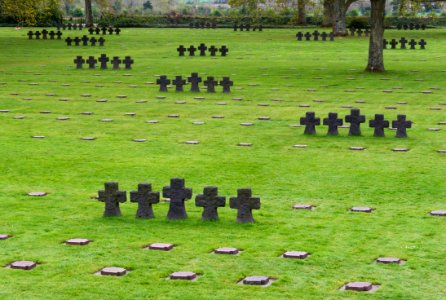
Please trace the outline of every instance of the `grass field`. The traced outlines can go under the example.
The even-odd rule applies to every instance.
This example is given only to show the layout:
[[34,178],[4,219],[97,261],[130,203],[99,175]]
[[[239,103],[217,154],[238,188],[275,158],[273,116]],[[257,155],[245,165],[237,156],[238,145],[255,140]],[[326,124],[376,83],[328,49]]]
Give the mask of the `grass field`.
[[[428,43],[426,50],[385,50],[386,74],[364,74],[369,40],[356,37],[341,38],[333,42],[297,42],[294,37],[297,30],[266,30],[262,32],[233,32],[229,29],[221,30],[124,29],[120,36],[106,36],[106,47],[67,47],[63,41],[27,41],[26,30],[0,28],[0,109],[10,111],[0,114],[0,175],[0,232],[14,236],[0,242],[0,265],[5,266],[16,260],[33,260],[40,263],[34,270],[25,271],[0,268],[0,299],[370,299],[446,299],[445,218],[428,216],[429,210],[446,209],[446,155],[436,151],[446,148],[446,127],[437,123],[446,121],[446,30],[410,31],[386,31],[386,38],[425,38]],[[235,224],[236,211],[227,206],[219,210],[220,222],[204,222],[200,220],[202,209],[195,207],[193,199],[186,203],[189,219],[182,221],[166,221],[168,203],[162,202],[154,206],[156,218],[149,220],[134,219],[137,204],[128,202],[121,205],[123,216],[118,218],[102,218],[104,204],[92,199],[105,181],[118,181],[122,190],[135,190],[139,182],[151,182],[155,191],[160,191],[174,177],[183,177],[195,195],[201,193],[204,186],[217,185],[222,196],[235,196],[237,188],[250,187],[261,199],[261,209],[254,212],[255,224]],[[304,127],[292,127],[310,110],[323,119],[333,110],[343,119],[350,111],[348,105],[359,108],[367,118],[362,137],[348,137],[348,129],[340,129],[339,137],[326,137],[326,126],[318,126],[316,136],[303,136]],[[155,75],[188,76],[192,71],[204,76],[230,76],[234,83],[231,94],[215,93],[159,93]],[[98,56],[103,52],[111,57],[131,55],[135,62],[133,70],[75,70],[73,60],[76,55]],[[375,138],[367,122],[377,113],[383,113],[390,122],[403,113],[414,123],[407,139],[395,139],[395,131],[387,130],[385,138]],[[176,48],[180,45],[227,45],[230,50],[228,57],[178,57]],[[382,285],[374,294],[338,291],[348,281],[368,281]],[[241,278],[252,275],[266,275],[278,279],[269,287],[236,285]],[[132,270],[127,276],[116,278],[92,274],[105,266],[119,266]],[[196,282],[165,280],[174,271],[192,271],[202,274]],[[152,242],[167,242],[177,245],[171,252],[142,250]],[[239,257],[209,254],[217,247],[236,247],[243,250]],[[279,255],[290,250],[311,252],[311,256],[304,260],[283,259]],[[95,242],[83,247],[67,246],[61,242],[74,237],[90,238]],[[398,257],[408,261],[403,265],[386,265],[373,263],[380,256]],[[369,206],[377,209],[371,214],[348,212],[351,206]],[[295,203],[313,204],[318,207],[312,211],[292,210]],[[40,198],[26,196],[29,191],[46,191],[48,196]],[[408,147],[408,153],[395,153],[390,149]],[[349,146],[364,146],[366,151],[350,151]],[[81,35],[77,32],[63,31],[63,37]],[[185,145],[186,140],[199,140],[199,145]],[[239,142],[253,143],[253,147],[238,147]],[[293,148],[293,144],[308,144],[306,149]],[[239,126],[243,122],[254,122],[254,127]],[[85,136],[97,137],[96,141],[82,141]],[[261,116],[270,116],[269,122],[256,120]],[[46,139],[32,139],[32,135],[45,135]],[[143,143],[132,142],[134,138],[148,139]],[[167,118],[168,114],[180,114],[178,119]],[[224,115],[225,119],[213,119],[212,115]],[[63,115],[71,119],[63,121],[55,120]],[[104,118],[114,119],[111,123],[99,122]],[[205,121],[205,125],[193,125],[193,121]],[[146,120],[158,120],[159,124],[148,124]],[[104,98],[110,100],[104,104],[95,101]],[[396,106],[397,110],[386,110],[385,106]],[[80,114],[86,111],[95,112],[89,116]],[[433,127],[443,128],[439,131],[428,131]],[[135,111],[136,117],[125,116]]]

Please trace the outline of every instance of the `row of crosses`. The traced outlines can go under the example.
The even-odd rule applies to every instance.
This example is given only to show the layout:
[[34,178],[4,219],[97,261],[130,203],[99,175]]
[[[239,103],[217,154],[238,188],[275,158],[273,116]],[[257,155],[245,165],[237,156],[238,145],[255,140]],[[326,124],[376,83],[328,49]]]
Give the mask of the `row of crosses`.
[[[175,87],[175,91],[179,92],[183,92],[183,86],[187,84],[185,79],[182,78],[182,76],[176,76],[174,80],[168,79],[166,75],[162,75],[156,82],[160,87],[159,92],[168,92],[168,86],[172,83]],[[223,77],[219,83],[213,76],[208,76],[206,80],[203,82],[206,87],[207,92],[214,93],[215,91],[215,87],[219,85],[223,87],[223,93],[230,93],[230,89],[233,84],[229,77]],[[191,77],[187,77],[187,82],[191,84],[190,92],[200,92],[199,82],[202,82],[202,78],[196,73],[191,73]]]
[[219,48],[220,49],[217,48],[213,45],[208,48],[204,43],[202,43],[196,48],[192,45],[191,44],[189,48],[185,48],[182,44],[177,49],[179,56],[184,56],[185,52],[187,51],[189,52],[189,56],[195,56],[195,52],[199,49],[199,56],[206,56],[206,50],[210,51],[210,56],[216,56],[216,53],[219,52],[221,53],[221,56],[226,56],[229,51],[229,49],[224,45]]
[[405,30],[409,29],[412,30],[414,29],[419,30],[421,29],[424,30],[426,29],[426,25],[424,24],[416,24],[410,23],[409,25],[407,24],[401,25],[403,24],[398,24],[397,27],[398,30],[404,29]]
[[348,30],[350,30],[350,34],[351,36],[355,36],[355,33],[357,33],[357,36],[362,37],[362,36],[364,33],[367,38],[370,34],[370,30],[371,29],[367,28],[364,30],[363,30],[360,28],[357,29],[353,27],[352,27]]
[[[411,39],[410,42],[404,37],[403,37],[399,40],[400,44],[400,49],[407,49],[406,45],[407,43],[410,47],[410,49],[417,49],[415,48],[417,44],[420,45],[420,49],[425,49],[425,47],[427,44],[427,42],[423,39],[419,40],[421,41],[417,43],[414,39]],[[391,49],[396,49],[397,44],[398,46],[398,41],[395,40],[397,39],[392,39],[389,43],[385,38],[383,41],[383,49],[387,49],[387,45],[389,44],[391,45]]]
[[118,56],[112,57],[114,58],[110,61],[110,58],[105,54],[101,54],[101,56],[97,59],[93,56],[88,56],[90,57],[86,60],[81,56],[77,56],[74,60],[77,69],[81,69],[83,68],[83,64],[87,63],[89,67],[89,69],[95,69],[97,63],[99,62],[100,64],[100,69],[106,69],[108,68],[107,64],[109,61],[113,64],[113,69],[120,69],[120,64],[124,64],[126,70],[131,69],[132,69],[132,65],[135,61],[129,56],[125,56],[125,60],[121,60]]
[[328,35],[326,32],[319,33],[317,30],[312,33],[308,32],[307,31],[304,35],[302,32],[298,32],[296,35],[296,37],[298,41],[302,41],[304,36],[306,41],[311,41],[311,37],[314,37],[313,41],[319,41],[319,36],[321,37],[321,41],[327,41],[327,38],[328,36],[330,41],[334,41],[335,34],[332,32],[331,31]]
[[[351,136],[360,136],[361,132],[360,125],[366,121],[366,117],[360,114],[360,109],[352,109],[350,115],[345,116],[345,122],[350,123],[349,134]],[[315,126],[321,124],[320,118],[316,117],[314,112],[307,112],[305,117],[300,118],[300,124],[305,126],[304,134],[312,135],[316,134]],[[384,119],[384,114],[375,114],[375,118],[369,121],[369,126],[374,129],[374,137],[381,137],[385,136],[384,131],[385,128],[389,128],[389,121]],[[396,137],[401,138],[407,137],[406,129],[412,127],[412,121],[406,120],[406,115],[398,115],[396,120],[392,121],[392,128],[396,128]],[[343,125],[343,119],[339,118],[337,113],[330,112],[327,118],[323,118],[323,125],[329,126],[327,135],[338,135],[338,127]]]
[[119,28],[105,27],[100,28],[98,27],[92,28],[94,27],[90,27],[88,30],[91,35],[95,33],[98,35],[101,33],[104,35],[108,34],[107,33],[107,31],[109,35],[113,35],[113,33],[116,33],[116,35],[119,35],[121,31],[121,29]]
[[27,34],[28,38],[31,40],[32,40],[34,35],[35,37],[35,39],[40,39],[41,35],[43,37],[41,38],[45,40],[49,38],[49,39],[54,40],[56,36],[58,40],[60,40],[63,34],[59,31],[56,32],[52,31],[48,31],[45,29],[43,29],[42,32],[38,31],[34,32],[33,31],[29,31]]
[[[246,24],[242,24],[238,25],[236,22],[233,26],[233,30],[236,31],[239,29],[241,31],[245,31],[243,30],[250,31],[251,27],[252,26],[248,23]],[[260,25],[256,25],[252,27],[252,30],[255,31],[258,29],[258,31],[263,31],[263,26],[261,23]]]
[[55,27],[59,30],[67,30],[65,29],[72,30],[77,30],[77,29],[81,30],[85,27],[84,26],[83,24],[73,24],[69,23],[71,24],[59,24]]
[[[181,178],[174,178],[170,180],[170,186],[165,186],[162,192],[162,196],[169,199],[169,210],[167,215],[167,219],[172,220],[186,219],[187,215],[185,205],[185,201],[192,198],[192,188],[185,188],[185,180]],[[238,223],[254,223],[254,219],[252,213],[252,209],[260,209],[260,198],[252,196],[252,192],[250,188],[237,189],[237,196],[229,198],[230,208],[237,209],[238,211],[236,219]],[[226,206],[226,197],[218,195],[218,188],[213,186],[206,186],[201,194],[195,196],[195,205],[198,207],[203,207],[202,220],[208,221],[214,221],[218,220],[218,213],[217,208]],[[138,208],[136,213],[136,217],[149,219],[154,217],[152,205],[160,202],[160,193],[152,191],[152,185],[149,183],[139,183],[138,190],[130,192],[130,201],[138,204]],[[127,201],[127,195],[126,191],[120,191],[117,182],[106,182],[104,190],[98,191],[98,200],[105,203],[104,217],[117,216],[121,216],[119,204]]]
[[99,46],[104,46],[105,40],[102,36],[98,39],[97,39],[94,37],[89,38],[85,34],[82,38],[76,37],[73,40],[71,37],[67,37],[65,40],[67,46],[72,46],[73,41],[75,46],[79,46],[82,41],[82,46],[88,46],[90,41],[91,45],[92,46],[96,46],[97,43],[99,43]]
[[206,28],[208,29],[213,28],[211,29],[216,29],[217,25],[215,22],[211,23],[207,22],[208,23],[202,22],[192,22],[190,23],[189,24],[189,28],[194,29],[192,28],[199,29],[199,28],[202,29]]

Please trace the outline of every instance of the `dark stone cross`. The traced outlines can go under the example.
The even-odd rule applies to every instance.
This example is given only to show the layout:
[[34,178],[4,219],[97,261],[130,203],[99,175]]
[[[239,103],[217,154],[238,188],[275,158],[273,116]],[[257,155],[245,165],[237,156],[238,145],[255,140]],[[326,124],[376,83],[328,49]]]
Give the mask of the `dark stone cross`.
[[72,26],[73,30],[77,30],[78,26],[77,28],[77,24],[73,24]]
[[106,27],[102,27],[101,30],[103,35],[106,35],[107,33],[107,28]]
[[178,92],[183,92],[183,86],[186,84],[186,80],[182,79],[182,76],[176,76],[174,80],[172,80],[172,84],[175,85],[177,93]]
[[61,40],[61,36],[63,35],[61,31],[57,31],[59,32],[56,32],[57,39],[60,40]]
[[75,44],[75,46],[79,46],[81,41],[82,40],[78,37],[75,37],[73,40]]
[[191,73],[191,75],[192,76],[188,77],[188,82],[191,83],[191,87],[190,91],[193,92],[200,92],[199,83],[202,82],[202,78],[198,76],[198,73]]
[[159,79],[157,79],[156,83],[160,85],[160,87],[159,91],[162,92],[167,92],[167,84],[168,86],[171,82],[167,77],[166,75],[161,75]]
[[315,31],[314,31],[312,35],[314,36],[314,41],[318,41],[319,40],[319,36],[320,34],[317,30]]
[[91,46],[96,46],[97,40],[95,37],[91,37],[90,42],[91,42]]
[[45,29],[43,29],[42,32],[42,38],[46,40],[49,32]]
[[383,137],[385,136],[384,129],[389,127],[389,121],[385,120],[383,114],[375,114],[375,119],[369,121],[369,126],[372,128],[374,128],[374,136],[377,137]]
[[81,40],[82,40],[83,44],[83,46],[88,46],[89,38],[90,37],[88,37],[85,35],[84,35]]
[[61,26],[63,30],[66,30],[67,29],[67,25],[66,24],[62,24]]
[[360,27],[357,31],[359,37],[362,37],[363,31]]
[[213,45],[210,47],[209,47],[208,51],[210,52],[210,56],[216,56],[217,51],[218,53],[218,48],[217,48]]
[[230,87],[233,86],[233,81],[231,81],[229,77],[223,77],[223,81],[222,79],[219,83],[223,88],[223,93],[230,93]]
[[418,24],[415,24],[415,28],[416,30],[420,30],[420,24],[416,23]]
[[261,23],[259,26],[259,31],[262,32],[263,30],[263,26]]
[[91,26],[88,30],[88,31],[90,34],[90,35],[94,34],[94,28],[92,27]]
[[116,56],[111,60],[112,66],[113,64],[113,69],[120,69],[120,65],[122,62],[122,60],[117,56]]
[[250,188],[237,189],[237,197],[230,197],[230,208],[236,209],[238,210],[237,217],[237,223],[254,223],[254,219],[252,213],[252,209],[260,209],[260,198],[256,197],[252,197],[252,192]]
[[304,134],[311,135],[317,134],[316,133],[315,125],[320,125],[320,118],[316,118],[314,112],[307,112],[305,117],[300,118],[300,124],[305,126]]
[[99,35],[101,31],[102,30],[98,27],[96,27],[95,30],[96,35]]
[[249,23],[245,25],[246,31],[250,31],[251,26]]
[[368,37],[369,37],[370,33],[370,29],[368,28],[366,28],[365,31],[365,36]]
[[399,43],[394,39],[392,39],[390,43],[391,47],[391,49],[396,49],[396,45]]
[[128,69],[132,69],[132,65],[134,62],[133,58],[132,60],[130,56],[125,56],[125,60],[124,58],[123,62],[125,66],[125,69],[130,70]]
[[352,27],[351,29],[350,27],[350,35],[352,36],[356,35],[355,34],[356,29]]
[[119,35],[121,31],[121,29],[120,28],[116,28],[115,31],[116,35]]
[[89,66],[89,69],[95,69],[95,67],[98,61],[96,60],[94,56],[88,56],[90,57],[86,60],[86,64],[87,62]]
[[330,32],[329,35],[330,41],[334,41],[335,36],[334,32]]
[[396,137],[401,138],[406,138],[407,136],[407,134],[406,129],[412,127],[412,121],[407,121],[406,119],[406,115],[398,115],[397,118],[397,120],[392,121],[392,127],[397,129],[396,133]]
[[218,210],[217,212],[218,207],[224,207],[226,203],[226,198],[223,196],[218,196],[218,188],[216,187],[209,186],[204,188],[203,193],[196,196],[195,201],[195,205],[198,207],[203,207],[204,209],[202,216],[202,221],[211,220],[218,220]]
[[76,68],[78,69],[82,69],[84,62],[85,64],[85,59],[82,58],[82,56],[77,56],[75,60],[74,61],[75,65],[76,63]]
[[310,41],[311,39],[312,34],[309,32],[305,32],[307,33],[303,36],[306,38],[306,41]]
[[385,39],[383,39],[383,49],[387,49],[387,45],[390,43]]
[[241,23],[239,27],[240,31],[243,31],[244,29],[244,25],[242,24]]
[[35,34],[36,39],[40,39],[40,37],[41,33],[38,31],[36,31]]
[[120,216],[121,212],[119,207],[119,203],[123,203],[126,202],[126,191],[119,191],[118,184],[117,182],[106,182],[104,185],[106,189],[98,191],[98,200],[105,203],[104,217],[113,216]]
[[420,49],[425,49],[425,45],[427,45],[427,41],[426,43],[424,39],[421,39],[419,43],[418,44],[420,45]]
[[82,24],[78,24],[78,29],[81,30],[83,29],[83,25]]
[[160,196],[159,192],[153,192],[152,187],[150,183],[139,183],[137,191],[130,191],[130,198],[131,202],[135,202],[138,203],[138,208],[136,214],[136,218],[154,218],[154,215],[152,205],[160,202]]
[[404,38],[406,37],[403,37],[399,40],[400,44],[400,49],[406,49],[406,45],[408,41],[408,40]]
[[425,30],[426,29],[426,25],[424,24],[422,24],[421,27],[422,30]]
[[68,36],[65,40],[65,41],[67,44],[67,46],[72,46],[72,39],[69,37]]
[[193,45],[189,45],[191,46],[187,49],[189,53],[189,56],[195,56],[195,51],[197,50]]
[[409,43],[408,44],[410,45],[410,49],[416,49],[415,46],[416,48],[417,42],[414,40],[416,39],[411,39]]
[[70,23],[68,24],[67,25],[68,30],[72,30],[72,24]]
[[215,93],[215,86],[218,85],[218,81],[215,80],[213,76],[209,76],[208,75],[207,80],[204,81],[204,85],[207,87],[207,92],[211,93]]
[[328,36],[329,35],[325,32],[321,33],[321,35],[322,41],[326,41],[326,40]]
[[179,56],[184,56],[184,52],[185,53],[187,49],[182,45],[180,45],[177,49],[177,50],[179,54]]
[[108,63],[110,59],[108,58],[106,54],[101,54],[101,55],[98,60],[101,64],[100,68],[103,69],[107,69],[107,63]]
[[105,40],[102,36],[98,39],[99,45],[100,46],[104,46]]
[[303,33],[302,32],[298,32],[296,35],[296,37],[298,41],[302,41]]
[[402,29],[402,24],[397,24],[397,29],[400,30]]
[[113,35],[114,31],[114,30],[111,26],[108,30],[109,35]]
[[167,218],[172,220],[175,219],[186,219],[187,215],[184,202],[185,201],[192,198],[192,189],[188,188],[185,188],[185,183],[184,179],[180,178],[172,178],[170,186],[165,186],[163,189],[163,197],[170,199],[170,204],[168,213]]
[[323,125],[327,125],[328,126],[328,130],[327,135],[336,136],[339,134],[338,131],[338,126],[342,126],[343,124],[343,120],[338,118],[338,114],[336,113],[331,112],[328,114],[328,118],[324,118],[323,121]]
[[360,124],[365,122],[365,117],[364,115],[360,115],[360,109],[351,109],[351,114],[345,117],[345,121],[350,124],[349,135],[352,136],[359,136],[361,135]]
[[233,27],[233,31],[237,31],[238,27],[237,23],[234,23]]
[[204,43],[201,43],[198,48],[198,49],[200,52],[200,56],[205,56],[206,54],[206,50],[208,49]]
[[56,33],[54,31],[50,31],[49,34],[51,40],[54,40],[55,38]]
[[409,29],[412,30],[414,29],[414,24],[412,23],[409,24]]
[[29,39],[32,40],[33,38],[34,33],[31,31],[30,30],[27,34]]
[[226,56],[229,51],[229,50],[224,44],[219,50],[219,51],[221,54],[221,56]]
[[404,24],[403,27],[404,30],[407,30],[408,29],[408,25],[406,24]]

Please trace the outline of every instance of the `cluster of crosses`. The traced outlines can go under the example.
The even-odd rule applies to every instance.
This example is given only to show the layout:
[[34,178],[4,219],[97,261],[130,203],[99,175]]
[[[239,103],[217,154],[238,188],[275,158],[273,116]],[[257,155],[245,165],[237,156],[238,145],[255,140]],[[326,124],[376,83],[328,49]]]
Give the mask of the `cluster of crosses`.
[[424,24],[415,24],[412,23],[408,24],[398,24],[397,27],[398,30],[405,29],[403,30],[408,30],[408,29],[412,30],[417,29],[415,30],[420,30],[420,29],[424,30],[426,29],[426,25]]
[[120,64],[124,64],[126,70],[127,69],[132,69],[132,65],[135,61],[129,56],[125,56],[125,60],[121,60],[118,56],[112,57],[114,58],[110,61],[110,58],[105,54],[101,54],[101,56],[97,59],[93,56],[89,56],[87,60],[83,59],[83,57],[81,56],[77,56],[74,60],[77,69],[82,69],[83,65],[83,64],[87,63],[89,67],[89,69],[95,69],[97,63],[99,62],[100,64],[100,69],[106,69],[108,68],[107,64],[109,61],[113,64],[113,69],[120,69]]
[[[349,136],[360,136],[361,132],[360,125],[366,121],[365,116],[360,114],[360,109],[352,109],[350,115],[345,116],[345,122],[350,123],[349,132]],[[314,112],[307,112],[305,117],[300,118],[300,124],[305,126],[304,134],[312,135],[316,134],[315,126],[321,124],[320,118],[316,117]],[[385,136],[384,131],[385,128],[389,128],[389,121],[385,119],[383,114],[375,114],[375,118],[369,121],[369,126],[374,129],[374,137],[381,137]],[[338,136],[338,127],[343,125],[343,120],[339,118],[337,113],[330,112],[327,118],[323,118],[323,125],[329,126],[327,135]],[[412,127],[412,121],[406,120],[406,115],[398,115],[396,120],[392,121],[392,128],[396,128],[396,137],[401,138],[407,137],[406,129]]]
[[59,31],[56,32],[52,31],[48,31],[45,29],[43,29],[42,32],[38,31],[34,32],[33,31],[29,31],[27,34],[29,39],[32,40],[34,35],[35,37],[35,39],[40,39],[41,35],[43,37],[41,38],[45,40],[49,38],[49,39],[54,40],[56,36],[58,40],[60,40],[63,34]]
[[[182,78],[182,76],[176,76],[174,80],[167,79],[167,76],[163,75],[155,82],[160,86],[159,92],[168,92],[168,86],[172,83],[175,87],[175,91],[179,92],[183,92],[183,86],[187,84],[185,79]],[[214,93],[215,91],[215,87],[219,85],[223,87],[223,93],[230,93],[230,89],[233,85],[233,81],[231,81],[229,77],[223,77],[220,82],[216,81],[214,76],[208,76],[206,80],[203,82],[206,87],[207,92]],[[196,73],[191,73],[191,77],[187,77],[187,82],[191,84],[190,92],[200,92],[199,82],[202,82],[202,78]]]
[[370,30],[371,29],[367,28],[364,30],[361,28],[357,28],[351,27],[350,29],[349,27],[350,34],[351,36],[355,36],[355,32],[359,38],[363,36],[363,33],[367,38],[370,34]]
[[189,28],[194,29],[194,28],[197,29],[216,29],[217,27],[217,25],[214,21],[213,23],[207,22],[193,22],[189,23]]
[[[420,49],[425,49],[425,47],[427,44],[427,42],[423,39],[419,40],[421,41],[417,43],[414,39],[412,39],[409,41],[403,37],[399,40],[400,45],[400,49],[407,49],[406,43],[407,44],[411,47],[408,49],[416,49],[416,44],[420,45]],[[383,41],[383,49],[388,49],[386,45],[390,44],[391,48],[389,49],[397,49],[396,46],[398,45],[398,41],[395,39],[393,39],[389,42],[385,39]]]
[[[170,182],[170,186],[165,186],[162,192],[162,196],[169,199],[169,210],[166,218],[170,220],[186,219],[187,215],[185,207],[185,201],[192,198],[192,188],[185,188],[185,180],[181,178],[173,178]],[[260,209],[260,198],[252,196],[252,192],[250,188],[237,189],[237,196],[230,198],[230,208],[237,209],[238,211],[236,219],[238,223],[254,223],[254,219],[252,213],[252,209]],[[149,219],[154,217],[152,205],[160,202],[160,193],[152,191],[152,185],[149,183],[139,183],[137,191],[130,191],[130,201],[138,204],[138,208],[136,213],[136,217]],[[198,207],[203,207],[202,220],[206,220],[214,221],[218,220],[218,213],[217,208],[226,206],[226,197],[218,195],[218,188],[213,186],[204,187],[203,194],[196,195],[195,204]],[[127,195],[126,191],[120,191],[117,182],[106,182],[104,185],[106,189],[98,191],[98,200],[105,203],[104,217],[121,216],[119,204],[127,201]]]
[[91,46],[96,46],[97,42],[99,45],[100,46],[104,46],[105,40],[102,36],[98,39],[97,39],[94,37],[89,38],[88,36],[84,35],[82,38],[76,37],[73,39],[71,37],[67,37],[65,40],[67,46],[72,46],[73,41],[75,46],[79,46],[82,41],[82,46],[88,46],[90,41]]
[[226,56],[229,51],[229,49],[224,45],[219,48],[218,48],[213,45],[209,47],[208,47],[203,43],[202,43],[196,48],[192,45],[189,46],[189,48],[185,48],[184,45],[180,45],[177,49],[179,56],[184,56],[185,52],[189,52],[189,56],[195,56],[195,53],[198,49],[199,53],[199,56],[206,56],[206,50],[210,51],[210,56],[216,56],[216,53],[219,52],[221,53],[221,56]]
[[328,35],[326,32],[319,33],[317,30],[312,33],[308,32],[307,31],[304,35],[302,32],[298,32],[296,35],[296,37],[298,41],[302,41],[304,36],[306,41],[311,41],[311,37],[315,37],[312,39],[315,41],[319,41],[319,36],[321,37],[320,41],[327,41],[327,38],[328,36],[330,41],[334,41],[335,34],[332,32],[331,31]]
[[239,29],[241,31],[245,31],[243,30],[250,31],[252,27],[252,31],[256,31],[258,28],[258,31],[263,31],[263,26],[262,24],[258,25],[251,26],[249,23],[245,24],[240,24],[240,25],[236,23],[233,26],[233,30],[236,31]]
[[81,24],[73,24],[69,23],[71,24],[59,24],[55,27],[59,30],[67,30],[65,29],[72,30],[77,30],[77,29],[81,30],[85,27]]
[[95,33],[98,35],[102,33],[104,35],[108,34],[107,33],[107,31],[109,35],[113,35],[113,33],[116,33],[116,35],[119,35],[121,31],[121,29],[120,28],[106,27],[105,26],[101,28],[97,27],[90,27],[88,30],[91,35]]

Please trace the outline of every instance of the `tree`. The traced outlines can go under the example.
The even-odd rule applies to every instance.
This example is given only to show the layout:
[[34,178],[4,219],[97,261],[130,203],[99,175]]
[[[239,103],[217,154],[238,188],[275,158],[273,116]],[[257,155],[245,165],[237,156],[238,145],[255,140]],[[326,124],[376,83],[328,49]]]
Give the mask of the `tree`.
[[1,0],[2,9],[4,14],[13,18],[16,19],[19,25],[27,26],[31,26],[36,25],[38,12],[40,7],[43,3],[40,3],[43,1],[27,0]]
[[328,27],[329,26],[333,26],[335,18],[334,15],[334,0],[324,0],[323,5],[323,14],[324,14],[322,26]]
[[348,9],[353,2],[358,1],[356,0],[333,0],[333,25],[334,33],[338,36],[344,36],[348,35],[346,23],[346,14]]
[[92,4],[92,0],[85,0],[85,8],[86,26],[88,27],[92,27],[93,25],[93,21]]
[[306,24],[306,19],[305,0],[298,0],[298,23],[304,25]]
[[384,64],[383,49],[384,26],[385,6],[386,0],[371,0],[371,12],[370,21],[371,29],[369,47],[368,64],[365,71],[374,72],[385,72]]
[[143,9],[146,10],[152,10],[153,8],[151,1],[145,1],[143,5]]

